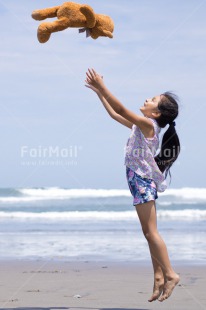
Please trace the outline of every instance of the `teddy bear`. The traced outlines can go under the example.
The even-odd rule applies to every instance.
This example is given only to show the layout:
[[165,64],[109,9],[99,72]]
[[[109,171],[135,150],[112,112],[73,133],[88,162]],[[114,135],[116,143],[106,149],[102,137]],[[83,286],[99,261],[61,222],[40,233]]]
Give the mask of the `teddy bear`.
[[114,25],[113,21],[109,16],[101,14],[95,14],[93,10],[89,5],[85,4],[80,4],[72,2],[66,2],[62,4],[63,5],[32,11],[32,17],[36,20],[43,20],[49,18],[57,17],[57,20],[50,22],[44,22],[39,25],[37,33],[37,36],[40,43],[44,43],[48,41],[51,35],[51,33],[61,31],[66,29],[69,27],[80,27],[79,32],[82,32],[86,31],[87,37],[91,35],[91,38],[96,39],[101,36],[113,38]]

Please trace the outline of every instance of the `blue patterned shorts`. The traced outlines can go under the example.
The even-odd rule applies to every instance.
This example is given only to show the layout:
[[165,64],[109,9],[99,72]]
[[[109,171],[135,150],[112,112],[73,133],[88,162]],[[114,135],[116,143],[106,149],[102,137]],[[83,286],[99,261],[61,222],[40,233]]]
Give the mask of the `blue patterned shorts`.
[[133,205],[141,204],[158,198],[157,191],[155,183],[152,179],[147,178],[143,178],[128,167],[126,167],[126,172],[127,180],[129,187],[131,193],[134,199],[133,201]]

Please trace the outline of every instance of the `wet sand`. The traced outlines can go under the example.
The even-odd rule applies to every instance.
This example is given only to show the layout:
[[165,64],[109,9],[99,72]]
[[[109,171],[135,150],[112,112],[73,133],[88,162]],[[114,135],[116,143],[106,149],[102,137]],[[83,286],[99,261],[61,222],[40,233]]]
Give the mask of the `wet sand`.
[[151,295],[153,286],[153,273],[152,268],[149,264],[112,262],[71,262],[63,259],[56,261],[40,261],[36,260],[14,261],[0,261],[0,309],[35,310],[114,310],[122,309],[124,310],[169,309],[190,310],[206,309],[206,294],[205,290],[206,278],[206,266],[174,265],[176,272],[180,274],[181,280],[175,289],[171,297],[167,300],[161,303],[157,301],[150,303],[147,301]]

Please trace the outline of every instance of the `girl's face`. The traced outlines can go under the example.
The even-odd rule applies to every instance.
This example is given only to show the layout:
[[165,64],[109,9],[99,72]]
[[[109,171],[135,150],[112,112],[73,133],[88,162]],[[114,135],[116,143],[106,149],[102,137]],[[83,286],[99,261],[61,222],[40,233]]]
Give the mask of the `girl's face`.
[[141,107],[140,108],[141,113],[142,112],[144,116],[152,118],[156,118],[160,116],[160,111],[158,109],[158,104],[161,99],[161,97],[162,96],[158,95],[152,98],[146,99],[143,106]]

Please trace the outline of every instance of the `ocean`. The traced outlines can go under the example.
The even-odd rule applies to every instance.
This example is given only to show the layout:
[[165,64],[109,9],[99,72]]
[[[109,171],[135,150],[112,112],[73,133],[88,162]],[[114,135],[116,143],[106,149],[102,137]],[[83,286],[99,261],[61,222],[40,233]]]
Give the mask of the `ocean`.
[[[0,259],[62,259],[84,261],[105,261],[146,262],[150,261],[150,257],[147,243],[142,233],[141,227],[135,209],[132,204],[132,198],[129,190],[113,189],[77,189],[55,188],[0,188]],[[159,197],[156,201],[158,229],[167,245],[170,258],[174,262],[184,261],[190,263],[205,264],[206,260],[206,188],[182,188],[180,189],[168,189],[163,193],[158,193]]]

